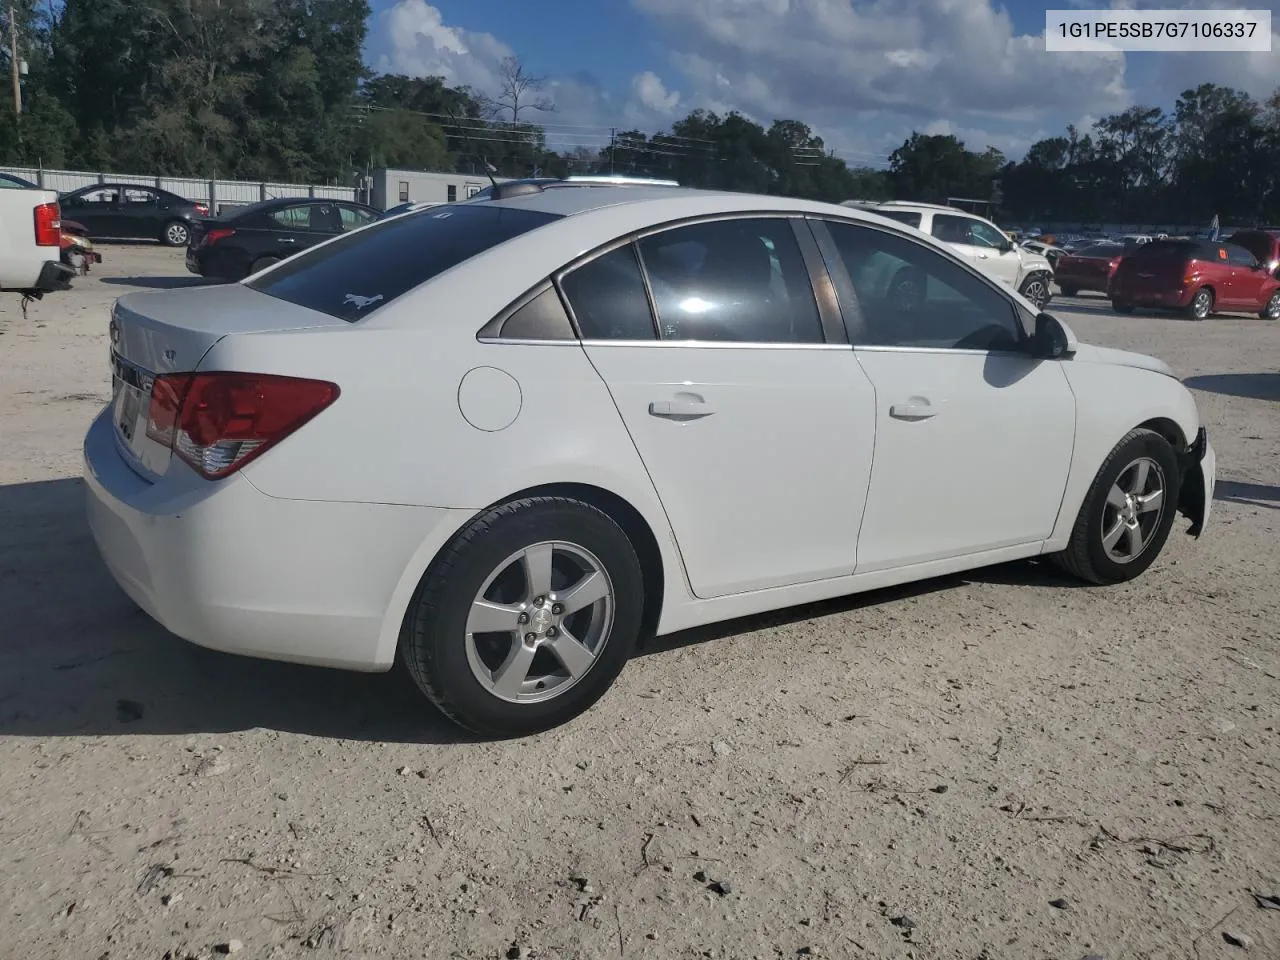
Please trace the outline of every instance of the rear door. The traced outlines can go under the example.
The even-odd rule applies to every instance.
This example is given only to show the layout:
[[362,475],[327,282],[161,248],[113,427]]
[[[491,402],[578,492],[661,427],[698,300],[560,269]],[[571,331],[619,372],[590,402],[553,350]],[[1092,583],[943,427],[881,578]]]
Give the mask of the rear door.
[[159,198],[155,191],[144,187],[129,186],[122,189],[121,194],[119,236],[138,239],[157,239],[160,235],[160,217]]
[[101,187],[61,199],[60,204],[62,214],[65,218],[83,224],[91,238],[120,236],[110,231],[118,228],[116,221],[118,192],[111,188]]
[[[764,216],[704,221],[663,230],[603,254],[567,272],[560,281],[590,359],[606,383],[670,519],[694,595],[709,598],[848,575],[853,571],[874,440],[875,400],[870,383],[854,361],[827,295],[825,314],[819,311],[812,280],[826,284],[811,240],[803,221]],[[808,261],[801,251],[806,240],[812,252]]]
[[314,210],[316,205],[304,202],[266,211],[265,216],[269,224],[258,239],[264,242],[261,249],[253,252],[255,257],[272,256],[283,259],[324,239],[326,235],[313,228],[313,221],[318,228],[323,222],[323,217],[316,217]]
[[1242,246],[1228,243],[1226,247],[1230,269],[1230,305],[1244,309],[1260,310],[1264,304],[1263,289],[1265,284],[1269,288],[1269,277],[1256,258],[1249,250]]

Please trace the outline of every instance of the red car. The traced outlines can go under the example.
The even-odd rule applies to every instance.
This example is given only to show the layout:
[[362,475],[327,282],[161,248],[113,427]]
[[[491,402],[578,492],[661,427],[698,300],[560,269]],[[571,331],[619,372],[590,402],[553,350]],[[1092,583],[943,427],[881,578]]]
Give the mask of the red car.
[[1131,313],[1136,306],[1182,311],[1193,319],[1202,320],[1214,313],[1254,313],[1265,319],[1280,319],[1280,281],[1245,247],[1225,242],[1194,240],[1157,240],[1144,245],[1122,259],[1112,277],[1110,292],[1113,308],[1119,313]]
[[1280,228],[1267,227],[1259,229],[1239,231],[1226,239],[1227,243],[1246,247],[1266,268],[1273,276],[1280,268]]
[[1055,269],[1055,281],[1065,296],[1075,296],[1080,290],[1108,293],[1111,278],[1124,255],[1132,248],[1118,243],[1103,242],[1090,245],[1059,257]]

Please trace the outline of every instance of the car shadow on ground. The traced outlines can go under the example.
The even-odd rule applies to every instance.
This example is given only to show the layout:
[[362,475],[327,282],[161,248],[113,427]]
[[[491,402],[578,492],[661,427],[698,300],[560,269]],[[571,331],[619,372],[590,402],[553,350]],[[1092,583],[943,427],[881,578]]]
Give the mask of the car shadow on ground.
[[177,289],[211,285],[215,282],[203,277],[193,275],[174,277],[139,276],[111,277],[98,277],[99,281],[105,284],[154,289]]
[[1224,480],[1220,480],[1215,484],[1214,499],[1216,501],[1273,509],[1280,509],[1280,486]]
[[[0,632],[0,736],[45,736],[175,735],[230,732],[258,727],[327,738],[416,743],[459,743],[474,740],[431,708],[404,673],[363,674],[240,657],[202,649],[172,636],[148,617],[120,591],[101,562],[84,518],[82,480],[71,479],[0,486]],[[637,655],[659,654],[711,640],[979,582],[1056,587],[1077,585],[1045,563],[1016,563],[749,617],[648,640]]]
[[1194,376],[1183,379],[1184,385],[1191,389],[1223,395],[1253,399],[1280,401],[1280,373],[1236,373]]

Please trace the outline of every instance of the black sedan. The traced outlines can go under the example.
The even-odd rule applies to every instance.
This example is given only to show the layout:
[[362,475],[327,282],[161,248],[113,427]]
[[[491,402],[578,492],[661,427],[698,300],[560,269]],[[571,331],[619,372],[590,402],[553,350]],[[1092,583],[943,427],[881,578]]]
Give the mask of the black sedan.
[[158,240],[169,246],[185,246],[190,238],[192,221],[208,215],[209,209],[206,204],[189,200],[171,192],[151,187],[128,184],[103,183],[62,194],[59,201],[63,216],[84,225],[91,238]]
[[379,210],[356,202],[300,198],[284,198],[265,201],[229,212],[215,220],[206,219],[195,222],[186,258],[187,267],[191,272],[214,279],[240,280],[302,250],[345,232],[357,229],[379,219]]

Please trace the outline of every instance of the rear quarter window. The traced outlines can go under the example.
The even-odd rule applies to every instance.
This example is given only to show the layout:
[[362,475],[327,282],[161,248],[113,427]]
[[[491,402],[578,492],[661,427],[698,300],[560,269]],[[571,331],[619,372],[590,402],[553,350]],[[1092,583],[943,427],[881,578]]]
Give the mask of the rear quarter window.
[[413,288],[455,266],[510,239],[558,219],[561,215],[471,202],[431,208],[373,224],[367,229],[344,235],[245,283],[259,292],[352,322],[367,317]]

